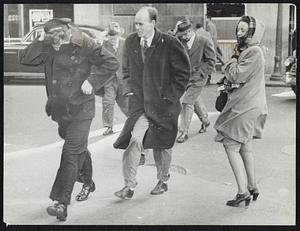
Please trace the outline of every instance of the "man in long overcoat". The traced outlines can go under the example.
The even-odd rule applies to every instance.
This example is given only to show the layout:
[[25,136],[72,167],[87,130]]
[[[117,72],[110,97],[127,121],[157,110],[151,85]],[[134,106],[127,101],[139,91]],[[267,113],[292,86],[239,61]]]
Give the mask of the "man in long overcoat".
[[[55,18],[45,23],[44,30],[41,36],[30,44],[23,51],[20,56],[20,64],[36,66],[44,64],[45,70],[47,98],[46,111],[51,118],[58,123],[58,127],[59,134],[65,141],[63,147],[60,164],[49,198],[55,201],[54,205],[47,208],[48,214],[62,221],[66,220],[67,214],[67,207],[70,203],[71,194],[76,180],[78,179],[79,171],[82,173],[83,187],[80,193],[77,195],[76,200],[81,201],[87,199],[89,193],[95,190],[95,184],[92,179],[92,165],[90,153],[87,148],[88,142],[88,137],[92,120],[95,114],[95,97],[94,92],[101,88],[116,71],[119,67],[119,63],[115,56],[99,45],[68,20]],[[94,74],[90,72],[92,64],[96,66]]]
[[115,148],[126,149],[123,155],[123,172],[125,187],[114,194],[122,199],[131,198],[137,185],[136,176],[141,153],[145,149],[153,149],[154,158],[157,169],[157,175],[158,183],[150,193],[154,195],[163,193],[168,190],[166,181],[170,178],[169,172],[172,148],[176,139],[178,118],[181,109],[180,102],[180,98],[184,91],[190,75],[190,64],[188,56],[182,44],[174,37],[160,31],[156,28],[157,16],[157,10],[152,7],[143,7],[137,13],[135,17],[135,24],[137,32],[130,34],[125,41],[124,54],[122,62],[124,78],[128,81],[129,113],[129,117],[126,122],[120,135],[114,145]]

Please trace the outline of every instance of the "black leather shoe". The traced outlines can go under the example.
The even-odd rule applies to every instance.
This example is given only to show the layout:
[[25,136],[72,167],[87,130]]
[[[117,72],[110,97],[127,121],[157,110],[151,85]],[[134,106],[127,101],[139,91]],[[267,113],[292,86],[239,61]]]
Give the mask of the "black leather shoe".
[[96,188],[95,185],[95,184],[93,181],[91,185],[86,185],[84,184],[81,190],[78,195],[77,195],[75,199],[77,200],[75,201],[82,201],[87,200],[90,193],[90,192],[94,192]]
[[113,131],[111,127],[107,127],[107,129],[103,134],[103,136],[105,136],[113,134]]
[[179,137],[177,139],[178,144],[179,143],[183,143],[184,142],[188,139],[188,135],[185,133],[181,133]]
[[127,186],[125,186],[125,187],[121,189],[121,190],[114,193],[114,195],[122,199],[128,199],[132,198],[133,194],[134,194],[134,190],[132,190]]
[[63,204],[59,203],[55,203],[54,205],[48,207],[47,209],[47,213],[51,216],[56,216],[58,220],[63,221],[65,221],[67,216],[67,207]]
[[250,193],[251,197],[252,195],[252,200],[255,201],[256,201],[258,196],[259,196],[259,193],[258,188],[253,188],[255,189],[248,189]]
[[168,185],[162,181],[158,181],[157,185],[155,187],[150,193],[150,194],[155,195],[161,194],[167,191],[168,189]]
[[227,201],[226,205],[234,207],[238,207],[241,202],[245,201],[245,207],[247,208],[250,203],[251,199],[251,197],[250,193],[247,193],[243,194],[237,194],[235,198],[232,200]]
[[199,131],[199,133],[205,133],[207,131],[207,127],[211,124],[210,123],[209,121],[205,123],[202,123],[201,128]]
[[141,154],[139,165],[140,166],[145,164],[145,155],[143,154]]

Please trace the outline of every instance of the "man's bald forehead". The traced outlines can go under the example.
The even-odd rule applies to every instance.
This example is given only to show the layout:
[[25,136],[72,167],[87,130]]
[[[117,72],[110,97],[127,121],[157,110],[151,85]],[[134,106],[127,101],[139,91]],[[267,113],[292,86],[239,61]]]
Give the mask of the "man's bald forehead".
[[149,20],[150,23],[152,20],[156,20],[154,21],[157,22],[157,15],[158,13],[156,8],[148,6],[144,6],[146,7],[142,7],[136,14],[136,17],[147,16]]
[[135,17],[142,17],[140,16],[144,17],[147,16],[150,22],[150,18],[148,10],[146,8],[142,8],[137,12]]

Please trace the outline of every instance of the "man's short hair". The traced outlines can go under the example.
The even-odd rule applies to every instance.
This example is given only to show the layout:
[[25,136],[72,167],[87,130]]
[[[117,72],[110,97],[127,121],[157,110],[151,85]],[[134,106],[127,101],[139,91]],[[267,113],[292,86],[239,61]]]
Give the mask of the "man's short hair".
[[141,10],[146,10],[148,12],[150,21],[155,20],[156,24],[157,23],[158,13],[157,9],[153,7],[149,6],[145,6],[140,9]]

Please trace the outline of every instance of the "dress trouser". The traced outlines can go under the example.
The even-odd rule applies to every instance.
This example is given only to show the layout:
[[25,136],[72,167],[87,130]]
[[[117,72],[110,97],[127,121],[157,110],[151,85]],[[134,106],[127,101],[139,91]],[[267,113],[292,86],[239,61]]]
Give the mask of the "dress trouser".
[[71,196],[73,189],[75,183],[79,176],[79,171],[81,171],[82,177],[81,177],[85,184],[92,184],[92,164],[91,157],[90,153],[87,148],[89,131],[90,131],[91,119],[87,120],[75,121],[64,123],[59,123],[59,134],[65,141],[62,152],[60,164],[52,189],[50,193],[50,199],[66,205],[70,204]]
[[[141,154],[144,150],[143,145],[143,139],[146,132],[149,127],[149,123],[144,113],[137,121],[133,128],[132,135],[131,139],[128,146],[123,155],[123,170],[124,182],[126,186],[133,188],[137,186],[136,176]],[[163,181],[167,181],[170,177],[169,170],[171,162],[172,156],[172,149],[154,149],[153,152],[155,162],[157,170],[157,179]]]
[[114,112],[114,108],[115,102],[116,101],[121,110],[124,114],[124,115],[128,117],[128,97],[123,96],[122,89],[122,85],[121,80],[118,80],[117,77],[105,86],[104,87],[104,95],[102,99],[102,103],[103,107],[102,111],[103,125],[105,127],[113,127]]
[[202,123],[203,122],[208,122],[208,113],[206,108],[202,100],[201,95],[200,95],[203,88],[202,86],[190,86],[184,94],[182,100],[182,109],[180,115],[180,120],[179,131],[182,132],[188,133],[189,128],[192,118],[194,111]]

